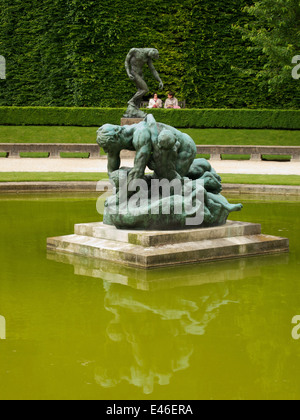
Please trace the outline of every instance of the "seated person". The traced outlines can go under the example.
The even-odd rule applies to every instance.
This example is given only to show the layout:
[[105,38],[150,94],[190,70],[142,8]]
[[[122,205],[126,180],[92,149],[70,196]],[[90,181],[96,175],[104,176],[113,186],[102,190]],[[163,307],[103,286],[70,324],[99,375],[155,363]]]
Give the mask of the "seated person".
[[172,92],[169,92],[168,95],[168,97],[165,102],[164,107],[164,108],[169,109],[180,109],[177,98],[173,95],[176,95]]
[[159,99],[157,93],[155,93],[153,98],[150,99],[149,103],[148,108],[162,108],[162,106],[163,104],[161,99]]

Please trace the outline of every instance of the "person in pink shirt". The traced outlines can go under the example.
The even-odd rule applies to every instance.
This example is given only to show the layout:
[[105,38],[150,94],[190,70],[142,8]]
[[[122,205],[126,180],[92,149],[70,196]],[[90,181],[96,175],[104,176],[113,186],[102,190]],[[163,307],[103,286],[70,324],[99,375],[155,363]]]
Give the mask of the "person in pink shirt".
[[173,92],[169,92],[168,95],[168,97],[165,102],[164,107],[164,108],[169,109],[180,109],[177,98],[176,99]]

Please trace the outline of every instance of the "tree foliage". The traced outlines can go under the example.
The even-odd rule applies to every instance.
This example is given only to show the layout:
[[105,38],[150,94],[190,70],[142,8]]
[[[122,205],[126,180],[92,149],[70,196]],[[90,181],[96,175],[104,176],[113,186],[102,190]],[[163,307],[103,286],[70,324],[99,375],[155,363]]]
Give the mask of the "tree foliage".
[[283,87],[285,94],[288,90],[292,90],[299,95],[300,89],[300,84],[293,81],[292,74],[292,70],[293,66],[292,61],[293,57],[300,54],[300,0],[261,0],[251,5],[245,7],[245,11],[253,19],[242,27],[237,27],[243,35],[243,38],[249,40],[251,43],[247,50],[257,53],[262,65],[259,71],[251,69],[247,71],[249,76],[254,75],[260,87],[268,83],[270,92],[279,92]]
[[[243,27],[254,19],[244,8],[252,4],[251,0],[140,0],[51,0],[0,0],[0,54],[6,58],[7,68],[7,79],[0,81],[0,105],[32,106],[124,107],[135,92],[135,87],[126,75],[124,65],[125,57],[132,47],[150,47],[159,49],[160,59],[155,65],[165,85],[163,92],[158,93],[164,100],[168,91],[174,90],[179,100],[186,100],[188,107],[213,108],[268,108],[299,107],[299,101],[295,100],[292,91],[285,95],[278,91],[269,93],[267,87],[259,84],[259,80],[251,74],[239,74],[232,67],[240,68],[246,65],[258,73],[268,63],[256,49],[247,50],[251,41],[241,39],[242,35],[233,29],[233,24]],[[150,89],[149,96],[158,90],[158,85],[146,68],[145,77]]]

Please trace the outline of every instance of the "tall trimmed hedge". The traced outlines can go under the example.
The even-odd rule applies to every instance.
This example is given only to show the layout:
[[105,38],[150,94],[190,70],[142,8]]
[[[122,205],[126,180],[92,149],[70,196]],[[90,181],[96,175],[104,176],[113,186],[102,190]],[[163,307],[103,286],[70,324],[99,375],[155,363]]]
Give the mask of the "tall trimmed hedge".
[[[247,109],[187,109],[175,110],[153,109],[146,112],[152,112],[157,121],[180,128],[260,128],[283,129],[300,129],[300,110],[260,109],[255,110]],[[126,108],[77,108],[67,107],[63,108],[53,107],[0,107],[0,123],[3,125],[42,125],[46,126],[50,125],[61,126],[93,126],[98,127],[106,123],[119,124]]]
[[[252,68],[263,66],[263,60],[247,50],[240,34],[232,29],[232,24],[245,24],[251,18],[241,11],[245,5],[252,4],[251,0],[61,0],[0,0],[0,54],[7,59],[7,80],[0,80],[0,106],[68,106],[91,107],[125,107],[127,102],[135,92],[135,88],[127,76],[124,67],[125,58],[131,47],[154,47],[160,51],[160,59],[155,64],[165,85],[164,91],[159,94],[164,100],[168,90],[174,90],[178,99],[185,99],[189,108],[299,108],[299,98],[294,97],[288,85],[286,91],[279,91],[270,96],[266,91],[260,90],[252,79],[240,75],[234,68],[245,67],[245,62]],[[145,74],[152,95],[158,88],[158,84],[146,68]]]

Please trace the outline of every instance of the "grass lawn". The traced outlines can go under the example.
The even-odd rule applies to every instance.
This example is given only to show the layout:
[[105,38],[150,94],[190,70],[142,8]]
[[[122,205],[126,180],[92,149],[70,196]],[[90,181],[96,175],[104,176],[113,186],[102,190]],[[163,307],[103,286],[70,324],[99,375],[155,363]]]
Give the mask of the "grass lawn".
[[244,145],[283,146],[300,146],[300,130],[282,130],[236,129],[182,129],[182,131],[188,134],[192,137],[196,144],[211,145]]
[[108,176],[107,173],[74,173],[52,172],[0,172],[0,182],[46,182],[81,181],[91,181],[108,180]]
[[[262,145],[295,146],[300,146],[300,130],[272,130],[228,129],[182,129],[182,131],[190,135],[194,140],[196,144],[211,145],[217,144],[224,145]],[[5,143],[89,143],[94,144],[96,140],[96,135],[97,127],[82,127],[40,126],[0,126],[0,142]]]
[[[70,181],[92,181],[107,180],[108,178],[107,173],[58,173],[50,172],[46,173],[44,172],[40,173],[34,172],[4,172],[0,174],[0,182],[39,182]],[[285,185],[300,186],[300,176],[294,175],[265,175],[231,174],[221,174],[223,183],[257,184],[274,185]]]
[[243,184],[269,185],[281,185],[300,186],[300,176],[296,175],[269,175],[237,174],[220,174],[222,179],[222,183]]
[[[289,161],[291,160],[291,156],[285,155],[262,155],[262,160],[267,161]],[[240,155],[224,154],[221,156],[222,160],[250,160],[251,155]],[[210,155],[206,154],[197,154],[196,157],[199,158],[204,158],[209,160],[210,159]]]
[[51,126],[0,126],[0,142],[3,143],[95,143],[96,139],[96,135],[97,127],[73,127]]

